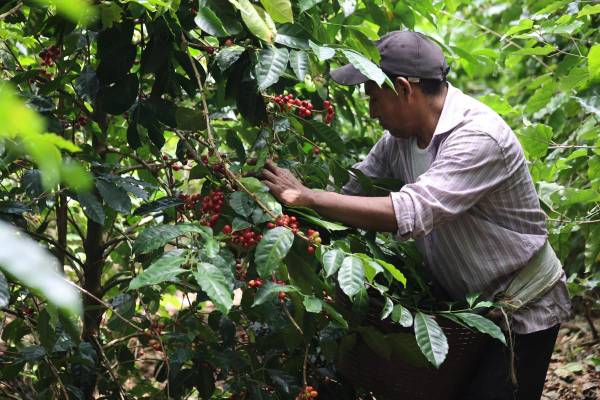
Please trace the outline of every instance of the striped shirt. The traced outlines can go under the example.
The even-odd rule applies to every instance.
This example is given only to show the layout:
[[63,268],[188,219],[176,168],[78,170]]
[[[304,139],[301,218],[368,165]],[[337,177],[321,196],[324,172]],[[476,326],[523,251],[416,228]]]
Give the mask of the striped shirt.
[[[542,247],[547,239],[545,220],[527,165],[522,148],[516,136],[503,119],[487,106],[449,85],[442,112],[428,149],[432,163],[423,174],[415,178],[412,168],[410,139],[393,138],[387,131],[371,150],[365,159],[354,166],[370,177],[399,179],[406,183],[399,192],[391,193],[398,229],[396,235],[398,240],[414,239],[428,267],[438,283],[456,300],[464,300],[468,293],[482,293],[489,299],[506,288],[513,277]],[[530,333],[549,328],[570,318],[570,304],[564,272],[560,282],[542,298],[522,308],[514,314],[513,330],[518,333]],[[360,183],[352,177],[342,190],[343,194],[362,195]]]

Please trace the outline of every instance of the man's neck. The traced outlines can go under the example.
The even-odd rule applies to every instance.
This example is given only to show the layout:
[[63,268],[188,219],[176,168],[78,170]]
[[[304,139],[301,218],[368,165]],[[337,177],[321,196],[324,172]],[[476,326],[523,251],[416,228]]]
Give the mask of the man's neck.
[[419,147],[423,149],[428,147],[433,137],[443,109],[448,90],[448,86],[445,86],[440,94],[434,97],[425,97],[426,104],[422,118],[421,128],[417,135],[417,143]]

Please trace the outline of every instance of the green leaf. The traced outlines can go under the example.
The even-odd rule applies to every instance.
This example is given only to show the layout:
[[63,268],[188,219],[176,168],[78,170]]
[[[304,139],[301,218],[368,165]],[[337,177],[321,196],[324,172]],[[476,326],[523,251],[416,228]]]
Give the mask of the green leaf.
[[508,102],[505,98],[493,93],[492,93],[479,97],[479,100],[491,108],[496,112],[501,115],[507,115],[515,111],[514,109]]
[[56,341],[56,333],[54,328],[51,323],[51,316],[46,307],[39,314],[37,321],[37,329],[41,343],[47,351],[51,351]]
[[504,334],[500,328],[496,324],[490,320],[482,316],[477,314],[467,313],[455,313],[451,314],[458,318],[467,325],[481,332],[489,335],[494,338],[499,340],[505,345],[507,345],[506,340]]
[[219,37],[228,36],[230,35],[219,18],[210,8],[206,7],[201,7],[198,11],[194,21],[199,28],[211,35]]
[[269,15],[260,7],[252,5],[249,0],[229,0],[241,13],[242,19],[252,34],[264,41],[268,43],[272,43],[276,33],[275,27]]
[[600,44],[595,44],[589,51],[587,59],[588,59],[588,69],[590,78],[594,81],[600,78]]
[[281,285],[268,281],[266,281],[264,285],[258,290],[253,303],[252,306],[257,306],[262,304],[268,300],[269,298],[273,297],[280,292],[297,292],[298,290],[296,287],[287,285]]
[[533,26],[533,20],[529,19],[524,19],[519,21],[518,25],[511,26],[505,34],[504,34],[502,38],[505,39],[503,38],[509,37],[517,33],[530,30]]
[[383,320],[390,316],[394,308],[394,305],[392,301],[387,297],[385,299],[385,303],[380,316],[380,319]]
[[97,102],[101,109],[110,114],[117,115],[123,114],[125,112],[132,106],[137,98],[139,84],[137,74],[128,74],[121,80],[110,86],[104,86],[99,89],[97,96]]
[[[368,59],[362,55],[354,51],[350,50],[343,49],[342,52],[346,57],[351,64],[370,80],[374,81],[380,88],[382,84],[387,81],[389,82],[389,78],[385,74],[378,66]],[[393,86],[393,84],[389,83]]]
[[241,230],[252,226],[253,225],[249,222],[244,220],[237,217],[236,216],[233,220],[232,225],[232,230],[233,232]]
[[360,258],[353,256],[346,256],[344,259],[338,273],[338,282],[342,290],[348,297],[353,298],[360,290],[363,286],[364,278],[364,272],[362,260]]
[[164,254],[160,258],[155,261],[146,269],[130,281],[129,290],[139,289],[140,287],[159,284],[166,281],[170,281],[177,276],[187,271],[179,267],[185,260],[188,253],[180,249],[177,249]]
[[163,197],[163,198],[147,203],[143,204],[134,211],[133,215],[145,215],[145,214],[157,212],[184,204],[182,200],[176,197]]
[[304,128],[305,134],[314,140],[325,142],[335,153],[342,154],[346,153],[346,146],[339,136],[339,132],[330,127],[330,126],[315,120],[303,119],[299,119]]
[[323,311],[330,317],[344,328],[348,329],[348,324],[341,314],[336,311],[331,305],[325,302],[322,302]]
[[274,270],[278,267],[282,259],[286,256],[292,245],[294,240],[294,234],[288,229],[284,227],[277,227],[268,231],[256,247],[255,256],[256,269],[260,277],[267,277],[271,275]]
[[308,42],[309,38],[305,29],[298,25],[286,24],[279,27],[277,33],[275,37],[274,42],[285,46],[289,48],[296,49],[305,50],[309,48]]
[[129,214],[131,209],[131,200],[125,190],[112,182],[101,178],[96,178],[96,187],[107,205],[114,210],[123,214]]
[[220,248],[219,243],[216,239],[212,238],[208,238],[203,248],[203,253],[209,258],[214,258],[218,255]]
[[268,192],[268,187],[263,183],[261,181],[254,177],[242,177],[244,178],[240,178],[240,181],[246,189],[252,193],[264,192]]
[[530,159],[540,158],[544,157],[548,149],[553,133],[551,126],[536,123],[521,129],[518,129],[516,133],[519,139]]
[[237,45],[233,45],[235,46],[226,47],[219,51],[215,57],[215,61],[221,71],[224,71],[231,67],[240,57],[244,52],[245,48]]
[[404,307],[400,304],[396,304],[393,308],[391,315],[392,321],[398,323],[404,327],[410,327],[413,323],[413,318],[409,310]]
[[589,4],[587,5],[586,5],[581,9],[577,15],[578,18],[585,16],[596,14],[600,13],[600,4],[597,4],[593,5]]
[[104,223],[105,217],[105,213],[101,203],[100,202],[93,193],[87,192],[77,193],[77,198],[86,216],[90,219],[96,222],[101,225],[105,224]]
[[531,47],[523,48],[513,52],[513,55],[533,55],[544,56],[549,54],[556,50],[554,46],[547,44],[543,46]]
[[253,200],[244,192],[238,191],[231,194],[229,201],[229,203],[233,210],[238,214],[242,216],[247,217],[251,215],[253,210],[255,206]]
[[312,50],[319,60],[320,62],[325,61],[335,56],[335,49],[325,46],[321,46],[311,41],[309,41],[309,45]]
[[206,120],[203,112],[198,109],[192,109],[184,107],[177,107],[175,111],[175,117],[177,128],[182,130],[189,131],[201,131],[206,129]]
[[133,251],[135,254],[146,253],[156,249],[161,248],[170,241],[180,236],[190,233],[198,233],[205,237],[211,237],[211,229],[204,226],[188,224],[180,224],[178,225],[158,225],[150,227],[140,233],[133,244]]
[[255,68],[256,75],[258,83],[258,90],[262,91],[269,87],[278,81],[280,76],[284,71],[287,65],[289,56],[288,50],[285,48],[277,48],[273,47],[271,48],[263,49],[258,51],[258,61]]
[[[293,210],[297,214],[302,216],[308,221],[315,225],[322,227],[330,231],[338,231],[345,230],[350,229],[343,225],[329,221],[324,220],[315,216],[309,214],[312,210],[304,208],[294,207],[287,207]],[[301,210],[305,210],[308,212],[299,211]]]
[[293,23],[294,19],[291,4],[289,0],[260,0],[262,4],[266,10],[275,22],[282,23]]
[[345,257],[345,255],[343,251],[337,249],[333,249],[328,251],[323,254],[322,258],[322,262],[326,273],[326,277],[329,277],[333,275],[339,270]]
[[376,262],[384,268],[392,275],[395,280],[399,282],[405,287],[406,287],[406,281],[407,283],[405,276],[393,265],[382,260],[376,258]]
[[320,3],[324,0],[300,0],[298,1],[300,13],[302,13],[310,9],[316,5]]
[[414,322],[414,330],[417,343],[422,352],[429,361],[437,368],[439,368],[445,359],[448,352],[448,343],[445,335],[433,316],[424,314],[421,312],[417,312]]
[[0,274],[0,308],[2,308],[6,307],[9,303],[10,298],[10,294],[9,290],[8,283],[5,276],[1,271]]
[[222,313],[227,314],[233,305],[232,293],[229,289],[229,282],[221,270],[213,264],[203,262],[198,265],[197,269],[193,271],[193,275],[203,291],[208,295],[215,305]]
[[303,304],[307,312],[314,313],[321,313],[323,308],[323,304],[322,300],[314,296],[306,296],[305,298],[304,296]]
[[57,263],[56,258],[36,242],[32,240],[25,234],[9,224],[0,221],[0,262],[0,270],[5,272],[35,292],[47,299],[49,303],[68,313],[81,314],[82,309],[80,296],[77,290],[62,276],[56,272],[60,269]]
[[304,51],[300,50],[291,50],[290,53],[290,57],[289,61],[292,68],[298,80],[303,81],[306,74],[309,68],[309,60],[307,55]]

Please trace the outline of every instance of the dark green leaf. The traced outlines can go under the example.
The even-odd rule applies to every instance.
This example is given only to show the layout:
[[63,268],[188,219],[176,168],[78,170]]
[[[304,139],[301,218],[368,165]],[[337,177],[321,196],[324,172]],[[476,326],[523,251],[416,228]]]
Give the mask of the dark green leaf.
[[321,141],[326,143],[335,153],[342,154],[346,152],[346,148],[343,141],[341,139],[338,132],[329,126],[319,121],[306,119],[300,119],[306,135],[316,141]]
[[184,250],[177,249],[164,254],[159,259],[155,261],[146,269],[130,281],[129,290],[134,290],[144,286],[159,284],[166,281],[170,281],[180,274],[186,272],[186,270],[179,267],[185,261],[187,254]]
[[280,76],[284,71],[287,65],[289,56],[288,50],[285,48],[277,48],[273,47],[271,48],[263,49],[258,51],[258,59],[255,70],[258,83],[258,90],[262,91],[269,87],[278,81]]
[[282,285],[267,281],[257,292],[255,299],[252,305],[254,307],[262,304],[271,298],[274,298],[277,293],[282,292],[296,292],[299,290],[292,286],[286,285]]
[[323,308],[323,301],[320,299],[314,296],[306,296],[303,301],[303,304],[307,312],[316,313],[321,313]]
[[83,210],[87,217],[103,226],[105,218],[105,213],[101,203],[93,193],[86,192],[82,192],[77,194],[77,198]]
[[236,191],[230,196],[229,203],[233,210],[240,215],[246,217],[250,216],[255,206],[253,200],[245,193],[240,191]]
[[156,249],[161,248],[170,241],[180,236],[190,233],[198,233],[204,237],[211,237],[211,230],[204,226],[188,224],[180,224],[178,225],[158,225],[150,227],[141,232],[133,244],[133,251],[135,254],[146,253]]
[[439,368],[445,359],[448,352],[448,343],[445,335],[433,316],[418,312],[415,316],[414,324],[415,336],[420,349],[427,359],[437,368]]
[[115,115],[121,114],[128,110],[135,101],[138,94],[138,86],[139,84],[137,75],[133,74],[129,74],[119,81],[112,85],[101,87],[97,95],[97,102],[102,109],[108,113]]
[[96,178],[96,187],[104,200],[109,207],[122,214],[129,214],[131,207],[131,201],[126,191],[112,182],[101,178]]
[[482,316],[477,314],[467,313],[455,313],[451,314],[458,318],[467,325],[478,330],[478,331],[489,335],[494,338],[500,340],[506,346],[506,340],[504,335],[500,328],[496,324],[490,320]]
[[284,227],[276,227],[276,228],[269,230],[263,237],[256,248],[255,255],[255,260],[257,271],[261,277],[267,277],[271,275],[279,265],[282,259],[286,256],[292,245],[294,240],[294,234],[288,229]]
[[175,113],[176,125],[178,129],[189,131],[200,131],[206,129],[206,119],[203,113],[199,110],[192,109],[184,107],[177,107]]
[[217,53],[215,60],[220,70],[224,71],[231,67],[240,57],[244,52],[246,48],[236,45],[230,47],[226,47]]
[[194,277],[202,289],[210,298],[218,309],[225,314],[227,314],[233,305],[232,294],[229,288],[229,282],[221,270],[213,264],[202,262],[198,266],[193,272]]
[[184,202],[178,198],[174,197],[165,197],[148,203],[143,204],[134,211],[133,215],[144,215],[150,213],[162,211],[180,205]]
[[197,26],[204,31],[211,35],[219,37],[228,36],[230,35],[219,18],[210,8],[206,7],[201,7],[198,11],[196,16],[194,20]]

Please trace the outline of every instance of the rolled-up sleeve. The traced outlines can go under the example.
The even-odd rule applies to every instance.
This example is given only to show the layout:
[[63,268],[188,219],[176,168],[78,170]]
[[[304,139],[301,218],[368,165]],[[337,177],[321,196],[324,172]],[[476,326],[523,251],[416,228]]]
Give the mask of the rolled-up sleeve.
[[[386,133],[373,147],[363,161],[360,162],[353,165],[353,168],[361,171],[362,173],[371,178],[381,178],[390,177],[387,156],[387,152],[389,152],[389,145],[388,143],[392,138],[390,134],[386,132]],[[350,180],[345,184],[341,190],[341,194],[352,195],[358,195],[365,194],[359,181],[350,173]]]
[[506,154],[496,140],[484,132],[472,131],[457,131],[446,139],[440,146],[437,157],[428,170],[418,178],[415,183],[405,185],[400,191],[390,194],[398,227],[396,236],[398,240],[421,237],[429,233],[436,226],[452,219],[470,208],[484,196],[498,187],[510,174],[506,161]]

